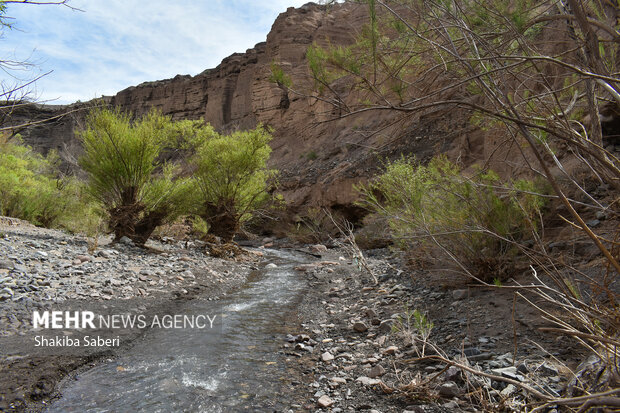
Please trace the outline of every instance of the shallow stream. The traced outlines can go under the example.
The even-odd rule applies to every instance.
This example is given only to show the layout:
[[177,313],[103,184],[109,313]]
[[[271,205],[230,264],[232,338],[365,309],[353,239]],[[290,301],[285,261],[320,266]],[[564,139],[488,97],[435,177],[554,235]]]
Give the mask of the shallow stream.
[[281,393],[280,378],[286,375],[276,353],[281,348],[284,318],[307,285],[292,267],[307,260],[305,256],[284,251],[265,250],[268,261],[277,264],[276,268],[263,267],[254,272],[242,288],[218,301],[209,301],[198,298],[184,304],[179,311],[185,314],[217,314],[221,322],[214,330],[184,329],[171,330],[159,329],[149,331],[136,345],[116,359],[99,365],[80,374],[63,388],[61,398],[52,403],[46,412],[222,412],[282,410],[287,404]]

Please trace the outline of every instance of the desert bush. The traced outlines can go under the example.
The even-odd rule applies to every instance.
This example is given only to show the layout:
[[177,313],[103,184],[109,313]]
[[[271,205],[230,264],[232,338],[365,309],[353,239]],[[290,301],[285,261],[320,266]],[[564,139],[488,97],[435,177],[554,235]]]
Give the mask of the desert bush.
[[88,174],[88,189],[93,198],[97,200],[105,211],[108,227],[114,233],[116,241],[125,235],[142,246],[148,239],[156,227],[177,217],[187,209],[187,198],[188,180],[177,178],[177,170],[173,164],[165,162],[160,155],[162,151],[176,143],[171,139],[173,127],[171,119],[154,111],[135,121],[131,122],[131,115],[116,109],[95,109],[88,115],[85,129],[79,132],[84,148],[85,155],[80,159],[80,165]]
[[415,244],[424,245],[432,244],[459,263],[461,269],[484,281],[491,280],[503,271],[503,267],[519,252],[514,244],[537,230],[540,212],[544,204],[544,198],[536,194],[537,186],[533,181],[521,180],[503,184],[498,176],[491,171],[478,171],[470,178],[463,177],[459,167],[444,157],[436,157],[427,165],[422,165],[411,159],[404,157],[393,162],[388,162],[383,173],[361,190],[365,196],[362,203],[385,219],[397,244],[407,248]]
[[[408,306],[406,306],[403,313],[399,314],[392,325],[392,333],[399,333],[405,337],[410,339],[415,351],[420,357],[424,357],[426,346],[429,341],[429,338],[434,327],[434,323],[430,319],[427,313],[423,312],[418,309],[410,310]],[[421,343],[421,347],[417,345]]]
[[73,233],[80,233],[92,237],[99,235],[102,227],[102,216],[100,207],[89,194],[85,183],[79,180],[75,177],[66,177],[59,183],[60,194],[56,196],[62,197],[65,204],[63,212],[58,218],[54,226],[58,227]]
[[62,177],[58,174],[57,165],[58,158],[53,150],[47,157],[33,151],[30,147],[20,144],[19,140],[10,143],[4,136],[0,143],[0,215],[9,216],[26,220],[38,225],[49,227],[62,227],[75,231],[83,230],[91,224],[88,220],[93,217],[92,206],[88,204],[82,186],[76,179],[69,177]]
[[262,206],[272,198],[269,192],[276,176],[276,171],[265,166],[272,149],[268,145],[272,137],[268,128],[259,125],[256,129],[245,131],[238,131],[226,136],[213,133],[205,138],[197,147],[196,152],[191,161],[191,165],[194,171],[193,179],[194,191],[194,212],[208,224],[210,233],[221,238],[225,241],[230,241],[239,229],[241,223],[247,220]]

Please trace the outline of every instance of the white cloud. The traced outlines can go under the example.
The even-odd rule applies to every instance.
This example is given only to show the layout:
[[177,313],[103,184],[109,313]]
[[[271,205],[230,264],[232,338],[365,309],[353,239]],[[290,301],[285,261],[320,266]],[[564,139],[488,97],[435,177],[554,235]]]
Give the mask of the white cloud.
[[27,58],[30,54],[41,71],[54,70],[51,74],[37,82],[37,94],[40,99],[58,99],[55,103],[67,103],[78,99],[87,100],[105,94],[113,94],[122,89],[142,82],[172,77],[178,74],[196,74],[208,68],[214,67],[225,57],[235,52],[242,52],[264,40],[277,14],[292,6],[298,7],[307,2],[303,0],[280,0],[262,1],[240,0],[211,0],[207,1],[185,0],[152,0],[148,2],[133,0],[72,0],[70,4],[83,10],[79,12],[56,6],[10,6],[7,15],[15,17],[16,25],[21,31],[7,31],[0,44],[7,53],[16,52],[18,58]]

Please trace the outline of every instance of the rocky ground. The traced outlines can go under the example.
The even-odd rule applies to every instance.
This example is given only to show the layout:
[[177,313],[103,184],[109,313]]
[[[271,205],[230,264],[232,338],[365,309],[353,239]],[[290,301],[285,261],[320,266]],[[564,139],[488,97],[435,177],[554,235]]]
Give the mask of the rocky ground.
[[[149,242],[147,249],[135,247],[130,242],[110,244],[109,240],[103,240],[94,253],[90,253],[87,239],[66,234],[59,231],[37,228],[23,221],[1,217],[0,222],[0,340],[18,340],[29,332],[32,311],[40,308],[45,302],[82,301],[91,303],[110,302],[113,298],[116,307],[126,302],[128,307],[134,307],[138,298],[144,312],[174,306],[175,302],[190,299],[198,294],[215,299],[243,283],[251,270],[256,268],[250,256],[244,263],[210,257],[204,255],[204,246],[197,242],[176,242],[166,239],[162,242]],[[8,354],[5,347],[0,353],[0,411],[9,410],[40,409],[56,390],[56,383],[68,373],[84,365],[92,365],[102,358],[115,356],[109,352],[97,352],[81,356],[35,356],[27,357]]]
[[421,357],[438,354],[428,345],[424,349],[419,339],[432,322],[429,339],[446,357],[480,371],[531,386],[549,395],[560,396],[567,379],[567,366],[573,368],[583,359],[581,351],[566,339],[542,334],[536,329],[542,325],[539,315],[523,302],[513,303],[513,294],[510,290],[485,289],[452,285],[448,287],[432,280],[432,274],[406,272],[398,257],[393,256],[386,250],[369,251],[371,268],[379,278],[379,284],[375,286],[367,275],[357,270],[355,263],[337,255],[324,255],[336,265],[312,265],[299,268],[308,275],[311,293],[305,296],[294,319],[289,322],[290,333],[283,341],[282,347],[292,379],[288,384],[298,396],[290,411],[335,412],[359,411],[386,412],[498,411],[502,410],[523,411],[527,402],[533,401],[519,387],[506,382],[463,373],[434,359]]
[[[567,339],[541,333],[538,328],[544,326],[538,313],[508,289],[482,288],[446,279],[431,271],[408,270],[399,254],[383,249],[365,252],[370,267],[379,284],[343,250],[316,246],[305,250],[319,258],[312,263],[295,268],[307,279],[308,287],[298,306],[289,316],[281,337],[281,357],[287,372],[282,393],[290,403],[290,412],[364,412],[521,411],[533,400],[517,384],[526,385],[551,396],[560,395],[567,381],[569,369],[574,369],[585,355]],[[1,219],[0,229],[0,340],[27,334],[31,312],[47,300],[84,300],[104,302],[119,298],[133,304],[138,298],[145,307],[158,308],[201,295],[216,299],[242,283],[250,271],[257,268],[257,255],[244,262],[207,257],[202,244],[165,240],[150,243],[145,251],[128,243],[112,244],[105,240],[91,255],[87,239],[35,227],[13,219]],[[108,352],[78,356],[18,357],[0,352],[0,410],[41,410],[49,399],[55,396],[61,379],[77,369],[84,369],[116,354]],[[464,373],[433,358],[437,354],[499,379]],[[266,245],[277,248],[287,244],[277,241]],[[427,346],[420,340],[428,332]],[[528,282],[526,274],[519,282]]]

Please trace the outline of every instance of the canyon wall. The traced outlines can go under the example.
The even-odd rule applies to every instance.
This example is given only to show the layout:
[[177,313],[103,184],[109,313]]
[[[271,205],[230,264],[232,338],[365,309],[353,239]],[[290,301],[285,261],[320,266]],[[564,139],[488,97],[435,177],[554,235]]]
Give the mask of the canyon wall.
[[[333,107],[315,98],[305,59],[306,48],[314,42],[321,44],[347,44],[353,41],[367,20],[366,7],[350,3],[328,7],[309,3],[299,9],[290,8],[276,19],[266,40],[243,53],[236,53],[224,59],[220,65],[194,76],[179,75],[171,79],[144,83],[124,90],[114,96],[103,98],[107,102],[140,115],[155,107],[177,119],[204,119],[221,131],[255,127],[260,122],[275,128],[270,164],[281,171],[280,190],[295,213],[311,206],[328,206],[354,216],[356,208],[351,205],[357,196],[353,185],[371,176],[386,158],[412,153],[422,159],[451,148],[476,147],[466,150],[468,154],[482,150],[478,146],[481,137],[467,130],[466,123],[452,112],[438,111],[405,116],[386,111],[339,118]],[[38,105],[36,116],[32,112],[25,115],[39,118],[54,116],[70,111],[67,115],[22,131],[25,141],[44,152],[53,148],[59,150],[72,163],[80,150],[73,133],[83,122],[86,104],[75,104],[68,107],[49,107]],[[302,93],[294,95],[270,81],[272,61],[278,63],[291,77],[294,88]]]

